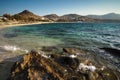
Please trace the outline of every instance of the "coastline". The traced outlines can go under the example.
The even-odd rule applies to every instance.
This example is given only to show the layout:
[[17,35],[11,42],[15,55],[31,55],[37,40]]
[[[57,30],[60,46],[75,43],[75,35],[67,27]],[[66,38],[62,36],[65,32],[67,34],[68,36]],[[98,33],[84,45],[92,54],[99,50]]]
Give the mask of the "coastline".
[[[111,64],[111,68],[108,67],[107,64],[109,65],[109,62],[106,61],[106,62],[104,60],[106,60],[106,59],[104,59],[104,57],[102,58],[102,56],[99,57],[99,56],[97,56],[97,54],[96,55],[91,52],[91,53],[86,51],[84,51],[84,49],[81,48],[80,50],[79,48],[73,48],[71,47],[71,48],[68,47],[68,48],[66,47],[65,49],[64,47],[57,47],[55,46],[55,47],[54,46],[50,46],[50,47],[43,47],[39,49],[40,51],[37,52],[37,53],[35,53],[36,55],[39,55],[37,54],[38,53],[41,54],[42,57],[44,57],[44,58],[42,58],[44,62],[44,58],[46,58],[45,61],[48,61],[46,62],[46,66],[50,66],[51,70],[53,70],[54,71],[54,67],[52,68],[52,66],[54,66],[54,63],[56,64],[58,64],[58,63],[56,63],[54,61],[56,59],[56,60],[60,59],[61,61],[68,60],[70,59],[70,65],[69,65],[70,67],[69,68],[64,68],[64,70],[60,70],[63,71],[62,73],[64,73],[64,70],[65,70],[65,73],[68,73],[66,72],[67,70],[71,70],[71,66],[73,68],[73,72],[76,72],[74,70],[79,70],[82,71],[83,73],[82,68],[84,69],[85,68],[86,69],[87,66],[87,69],[86,72],[84,71],[85,74],[90,75],[88,74],[88,71],[91,71],[90,74],[94,74],[92,73],[92,70],[95,74],[99,74],[97,73],[98,70],[101,70],[100,72],[104,71],[103,74],[106,73],[110,75],[114,74],[112,72],[115,72],[116,74],[117,72],[114,71],[114,69],[117,69],[117,67],[116,66]],[[0,49],[3,50],[0,55],[1,58],[0,58],[1,60],[0,60],[0,68],[1,68],[0,72],[2,72],[2,73],[0,73],[0,74],[2,74],[2,75],[0,75],[0,76],[2,76],[2,80],[5,80],[5,78],[8,78],[12,67],[13,68],[14,67],[14,69],[17,69],[13,66],[15,64],[16,61],[19,61],[19,59],[21,59],[23,55],[25,55],[27,53],[29,54],[27,51],[26,53],[23,52],[21,51],[21,52],[17,52],[17,51],[14,53],[14,52],[12,52],[12,51],[8,52],[6,49],[5,50],[3,48]],[[4,27],[2,26],[2,28],[0,28],[0,29],[2,29],[1,31],[3,30],[4,31],[2,28],[13,27],[13,28],[18,26],[23,26],[24,29],[24,26],[23,25],[35,25],[35,26],[38,26],[36,24],[40,25],[39,24],[48,24],[49,25],[49,23],[56,23],[56,22],[36,22],[36,23],[25,23],[25,24],[12,24],[10,25],[10,24],[9,25],[4,25]],[[36,57],[34,58],[34,56],[30,56],[34,58],[34,60],[41,61],[41,57],[37,57],[37,58]],[[63,67],[67,65],[68,66],[68,64],[63,63],[64,65],[63,66],[59,66],[60,67],[59,69],[57,67],[55,68],[56,70],[62,69],[61,67]],[[15,46],[12,47],[10,46],[10,48],[13,48],[13,50],[16,50],[18,48]],[[49,61],[48,60],[52,60],[53,59],[53,61],[51,61],[52,63],[49,63]],[[78,60],[80,61],[81,64],[79,64]],[[73,60],[74,58],[77,59],[77,61],[76,60]],[[40,62],[35,63],[35,64],[40,63]],[[61,53],[60,55],[58,55],[59,53]],[[63,55],[67,55],[63,57]],[[73,60],[73,63],[72,62],[71,60]],[[39,42],[41,42],[40,39]],[[7,49],[9,46],[7,46]],[[50,59],[47,59],[47,58],[50,58]],[[40,59],[40,60],[37,60],[37,59]],[[97,63],[97,65],[94,64]],[[104,68],[105,68],[105,71],[104,71]],[[118,72],[118,75],[119,75],[119,72]],[[60,75],[59,73],[56,73]],[[21,41],[22,39],[20,38]],[[63,28],[65,30],[65,28]],[[47,32],[47,30],[45,30]],[[59,32],[57,32],[59,34]],[[36,38],[34,38],[35,40]],[[46,40],[45,42],[47,42]],[[31,42],[30,44],[32,44]],[[33,44],[32,46],[34,46]],[[105,47],[104,49],[106,49]],[[52,58],[51,56],[53,56]],[[29,57],[27,59],[29,59]],[[71,59],[72,57],[73,59]],[[107,58],[109,60],[109,58]],[[110,61],[112,60],[110,59]],[[29,63],[31,63],[30,61]],[[32,64],[34,66],[34,64]],[[41,66],[39,66],[41,68]],[[97,76],[95,75],[95,77]],[[115,80],[117,80],[116,78]],[[46,43],[43,43],[46,44]],[[19,50],[19,47],[18,47]],[[97,50],[96,53],[97,53]],[[87,56],[90,56],[90,57]],[[62,62],[60,63],[61,64]],[[44,64],[41,64],[44,65]],[[51,65],[48,65],[51,64]],[[58,66],[58,65],[55,65]],[[45,68],[48,69],[45,67]],[[85,43],[83,42],[83,43]],[[35,45],[37,45],[35,44]],[[80,45],[78,44],[78,45]],[[95,45],[93,44],[93,45]],[[87,45],[87,46],[89,46]],[[29,46],[29,47],[31,47]],[[34,54],[32,53],[32,54]],[[51,53],[53,53],[51,54]],[[88,59],[88,58],[90,58]],[[73,64],[71,65],[71,64]],[[19,66],[17,65],[19,67]],[[107,68],[107,70],[106,69]],[[120,69],[118,68],[118,69]],[[38,70],[38,71],[40,71]],[[41,74],[39,73],[39,74]],[[70,74],[70,75],[72,75]],[[118,76],[116,75],[116,76]],[[75,26],[75,25],[74,25]],[[49,26],[48,26],[49,27]],[[84,27],[84,26],[83,26]],[[39,27],[40,28],[40,27]],[[44,27],[45,28],[45,27]],[[51,27],[52,28],[52,27]],[[73,27],[74,28],[74,27]],[[77,28],[77,27],[76,27]],[[78,28],[79,29],[79,28]],[[66,29],[67,30],[67,29]],[[38,36],[37,36],[38,37]],[[29,39],[30,40],[30,39]],[[64,39],[65,40],[65,39]],[[49,54],[50,53],[50,54]],[[80,54],[79,54],[80,53]],[[55,54],[55,55],[54,54]],[[57,54],[57,55],[56,55]],[[104,56],[104,55],[103,55]],[[49,57],[50,56],[50,57]],[[106,57],[106,56],[105,56]],[[67,58],[67,59],[66,58]],[[31,59],[32,60],[32,59]],[[26,60],[25,60],[26,61]],[[29,60],[28,60],[29,61]],[[76,61],[76,62],[75,61]],[[78,63],[77,62],[78,62]],[[21,64],[22,65],[22,64]],[[74,67],[75,66],[75,67]],[[80,67],[80,68],[79,68]],[[92,68],[91,68],[92,67]],[[114,68],[113,68],[114,67]],[[69,68],[70,68],[70,69]],[[20,70],[19,70],[20,71]],[[107,72],[108,71],[108,72]],[[110,71],[110,72],[109,72]],[[102,73],[101,74],[102,74]],[[90,77],[91,77],[91,76]]]
[[28,25],[29,25],[42,24],[52,23],[54,22],[36,22],[32,23],[22,23],[10,24],[0,24],[0,29],[11,27],[21,26]]

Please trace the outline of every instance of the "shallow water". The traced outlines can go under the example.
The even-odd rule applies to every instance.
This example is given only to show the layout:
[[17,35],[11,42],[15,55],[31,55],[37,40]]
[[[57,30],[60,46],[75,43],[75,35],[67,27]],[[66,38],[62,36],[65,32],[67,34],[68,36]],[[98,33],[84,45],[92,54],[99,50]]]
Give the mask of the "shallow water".
[[0,37],[1,41],[0,44],[5,45],[3,44],[11,45],[15,45],[27,48],[38,48],[42,46],[63,46],[76,47],[87,48],[104,47],[110,46],[111,47],[120,48],[120,24],[118,23],[53,23],[51,24],[47,24],[33,25],[29,25],[17,27],[15,27],[3,29],[0,32]]

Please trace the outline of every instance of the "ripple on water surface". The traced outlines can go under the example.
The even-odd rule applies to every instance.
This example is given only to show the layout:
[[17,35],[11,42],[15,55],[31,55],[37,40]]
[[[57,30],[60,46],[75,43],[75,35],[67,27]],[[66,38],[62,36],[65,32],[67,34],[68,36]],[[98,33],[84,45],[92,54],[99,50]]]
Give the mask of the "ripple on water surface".
[[29,45],[25,47],[35,46],[37,47],[40,46],[70,46],[87,47],[85,48],[94,47],[98,47],[111,46],[112,43],[113,45],[114,46],[120,48],[118,44],[120,44],[119,38],[120,34],[119,35],[120,28],[120,24],[118,23],[55,23],[53,24],[45,24],[33,25],[29,25],[17,27],[7,28],[0,31],[0,35],[1,39],[2,39],[0,43],[4,43],[4,41],[5,41],[11,44],[20,45]]

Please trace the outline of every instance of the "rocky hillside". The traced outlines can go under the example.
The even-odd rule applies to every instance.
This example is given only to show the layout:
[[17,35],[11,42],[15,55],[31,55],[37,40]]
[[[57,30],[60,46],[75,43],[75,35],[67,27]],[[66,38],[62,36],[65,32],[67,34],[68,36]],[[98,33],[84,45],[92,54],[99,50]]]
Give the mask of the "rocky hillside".
[[17,20],[30,21],[44,21],[49,20],[47,18],[40,16],[37,15],[27,10],[25,10],[17,14],[13,15],[13,17]]
[[61,15],[60,19],[67,20],[73,20],[81,16],[77,14],[67,14],[62,16]]
[[4,14],[3,16],[7,18],[9,20],[15,20],[13,21],[17,20],[15,21],[26,22],[30,22],[43,21],[48,21],[50,20],[44,17],[40,16],[39,16],[27,10],[25,10],[19,13],[14,15]]
[[76,14],[65,14],[67,15],[60,16],[60,19],[59,17],[58,22],[73,22],[75,18],[79,17],[80,16]]
[[53,21],[57,21],[59,18],[59,16],[55,14],[51,14],[43,16]]
[[[97,62],[97,59],[95,55],[91,58],[95,61],[93,61],[89,59],[88,58],[92,56],[91,54],[86,51],[83,51],[79,49],[71,48],[63,48],[63,51],[58,54],[51,54],[49,53],[54,50],[58,48],[50,47],[52,48],[48,47],[50,48],[43,48],[41,52],[32,51],[28,54],[25,54],[21,60],[16,62],[13,66],[11,70],[10,76],[9,76],[8,80],[118,80],[120,79],[119,75],[120,73],[114,69],[109,67],[110,66],[104,65],[100,62]],[[48,53],[50,54],[46,54],[47,53]]]
[[97,19],[93,19],[85,16],[81,16],[77,14],[68,14],[61,16],[57,16],[56,14],[52,14],[50,15],[46,15],[45,17],[53,21],[60,22],[93,22],[97,21]]
[[75,17],[75,21],[79,21],[78,22],[80,21],[85,22],[98,22],[99,20],[91,18],[84,16],[80,16],[76,18]]
[[100,19],[107,19],[116,20],[120,20],[120,14],[114,13],[107,13],[109,14],[101,15],[88,15],[89,18]]
[[[51,14],[49,15],[43,16],[53,21],[58,22],[120,22],[119,17],[118,15],[114,14],[108,14],[100,16],[94,15],[83,16],[76,14],[66,14],[62,16],[59,16],[55,14]],[[117,16],[118,16],[118,17],[117,18]]]

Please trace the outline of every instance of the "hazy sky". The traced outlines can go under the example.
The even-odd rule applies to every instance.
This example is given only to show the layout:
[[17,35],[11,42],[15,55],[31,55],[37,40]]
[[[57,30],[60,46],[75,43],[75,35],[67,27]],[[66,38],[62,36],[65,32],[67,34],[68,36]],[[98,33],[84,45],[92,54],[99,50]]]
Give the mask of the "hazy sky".
[[82,15],[93,14],[99,14],[97,15],[104,14],[113,12],[118,13],[120,13],[120,0],[0,0],[0,15],[5,14],[3,13],[15,14],[13,13],[18,13],[26,9],[31,11],[39,15],[44,15],[54,13],[59,15],[71,13],[74,13]]

